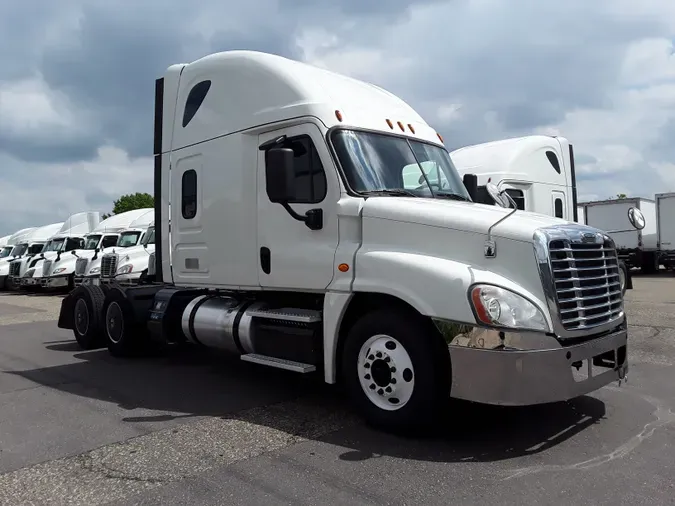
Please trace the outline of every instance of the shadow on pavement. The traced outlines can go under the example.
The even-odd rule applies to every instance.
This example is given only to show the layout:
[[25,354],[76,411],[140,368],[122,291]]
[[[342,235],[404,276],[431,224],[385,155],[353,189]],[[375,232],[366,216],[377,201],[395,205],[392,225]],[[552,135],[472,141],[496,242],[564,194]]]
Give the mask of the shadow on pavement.
[[[58,366],[10,372],[32,381],[69,394],[112,402],[127,410],[141,409],[165,412],[146,416],[129,415],[122,420],[128,424],[208,416],[243,420],[306,436],[301,413],[293,420],[257,415],[248,409],[300,398],[308,400],[309,408],[348,413],[349,409],[339,389],[323,383],[318,375],[300,375],[249,364],[232,357],[192,348],[155,358],[118,359],[109,355],[106,349],[80,353],[73,340],[44,342],[48,349],[71,354],[78,362]],[[478,405],[461,401],[448,401],[445,419],[438,421],[439,432],[423,438],[402,438],[373,430],[356,421],[318,440],[347,448],[341,459],[348,461],[359,461],[385,455],[415,460],[448,462],[497,461],[542,452],[568,439],[604,418],[606,405],[596,398],[585,396],[569,402],[518,408]]]

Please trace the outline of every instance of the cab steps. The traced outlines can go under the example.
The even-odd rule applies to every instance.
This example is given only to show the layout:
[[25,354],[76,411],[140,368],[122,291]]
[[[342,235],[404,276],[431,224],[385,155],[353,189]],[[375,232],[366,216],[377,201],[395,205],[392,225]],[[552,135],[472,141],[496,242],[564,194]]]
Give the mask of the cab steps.
[[241,355],[241,360],[248,362],[286,370],[304,374],[312,372],[317,369],[314,365],[263,355],[253,353]]
[[322,321],[322,316],[320,311],[298,308],[281,308],[277,309],[265,309],[251,310],[247,311],[247,314],[254,318],[291,322],[310,324],[311,323],[317,323]]

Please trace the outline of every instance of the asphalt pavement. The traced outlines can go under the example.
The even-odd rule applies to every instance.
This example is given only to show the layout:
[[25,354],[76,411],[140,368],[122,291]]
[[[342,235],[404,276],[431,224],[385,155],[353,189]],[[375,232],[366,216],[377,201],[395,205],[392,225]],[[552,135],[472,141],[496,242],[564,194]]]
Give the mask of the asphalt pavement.
[[159,358],[115,359],[104,350],[79,351],[70,332],[56,328],[60,300],[59,296],[0,294],[0,505],[46,504],[117,505],[304,504],[580,505],[675,505],[675,275],[664,273],[649,277],[636,276],[626,299],[630,330],[628,383],[614,385],[566,403],[526,408],[497,408],[456,401],[448,404],[449,420],[443,433],[421,438],[399,438],[369,429],[351,413],[338,390],[311,377],[261,367],[223,356],[194,351]]

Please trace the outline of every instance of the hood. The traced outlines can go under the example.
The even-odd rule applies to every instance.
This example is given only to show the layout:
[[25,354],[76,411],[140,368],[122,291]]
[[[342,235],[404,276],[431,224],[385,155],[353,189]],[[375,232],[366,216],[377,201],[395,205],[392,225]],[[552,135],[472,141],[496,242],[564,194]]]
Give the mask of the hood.
[[[363,218],[376,218],[457,230],[477,234],[486,235],[490,227],[513,211],[513,209],[468,202],[441,199],[402,197],[372,197],[365,200],[362,214]],[[534,231],[542,227],[569,223],[564,220],[545,215],[518,210],[492,229],[492,236],[532,243]]]

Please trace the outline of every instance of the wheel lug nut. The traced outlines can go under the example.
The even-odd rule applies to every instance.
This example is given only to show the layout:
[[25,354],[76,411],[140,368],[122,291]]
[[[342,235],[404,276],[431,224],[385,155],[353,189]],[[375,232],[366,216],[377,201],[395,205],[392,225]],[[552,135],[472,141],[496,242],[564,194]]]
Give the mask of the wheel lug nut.
[[379,395],[383,395],[384,392],[383,389],[380,388],[377,392]]
[[388,363],[391,361],[390,357],[386,356],[384,359],[385,362]]
[[392,384],[396,384],[397,381],[396,378],[391,378],[390,383]]
[[382,357],[382,353],[378,351],[377,353],[376,351],[376,355],[379,359],[380,358]]
[[374,390],[376,387],[376,385],[374,384],[372,384],[368,387],[372,390]]
[[393,374],[394,373],[396,372],[396,368],[395,367],[391,367],[390,370]]
[[367,374],[363,377],[367,380],[370,380],[371,378],[370,374]]
[[375,356],[374,358],[374,354],[373,356],[372,354],[368,356],[369,361],[370,360],[374,360]]
[[392,388],[389,386],[388,387],[387,386],[385,390],[387,393],[391,393],[392,392]]

